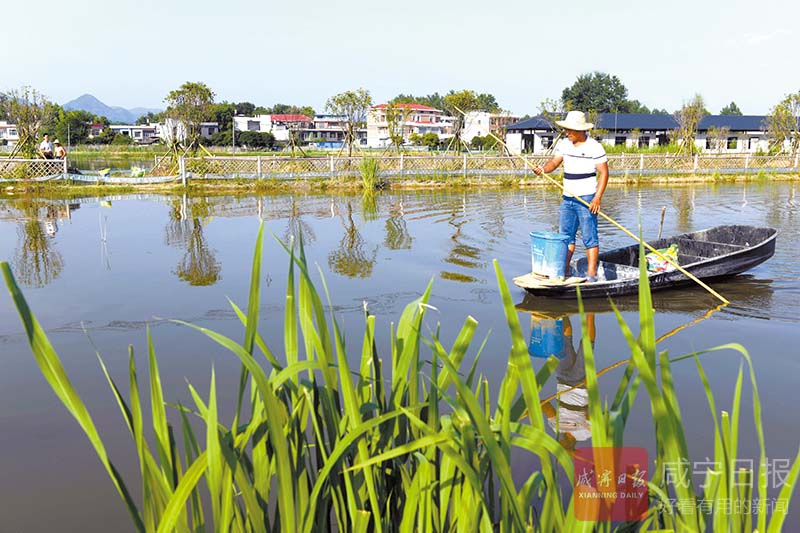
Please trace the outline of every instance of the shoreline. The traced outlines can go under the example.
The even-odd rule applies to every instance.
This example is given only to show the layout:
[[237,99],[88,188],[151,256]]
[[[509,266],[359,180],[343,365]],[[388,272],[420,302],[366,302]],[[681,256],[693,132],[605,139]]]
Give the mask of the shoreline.
[[[4,198],[11,199],[21,196],[39,196],[45,198],[66,198],[91,195],[137,193],[182,194],[186,192],[220,194],[229,193],[244,194],[310,192],[332,192],[355,193],[365,192],[360,178],[342,177],[338,178],[312,178],[288,180],[254,179],[202,179],[190,180],[186,186],[174,183],[154,184],[87,184],[71,182],[32,182],[26,181],[6,182],[0,186]],[[424,177],[409,179],[382,179],[375,191],[430,190],[457,190],[556,189],[555,185],[543,178],[526,178],[500,176],[491,178],[461,177]],[[770,183],[776,182],[783,183],[800,182],[800,173],[752,173],[748,174],[711,174],[640,176],[610,176],[608,186],[661,186],[678,187],[703,184]]]

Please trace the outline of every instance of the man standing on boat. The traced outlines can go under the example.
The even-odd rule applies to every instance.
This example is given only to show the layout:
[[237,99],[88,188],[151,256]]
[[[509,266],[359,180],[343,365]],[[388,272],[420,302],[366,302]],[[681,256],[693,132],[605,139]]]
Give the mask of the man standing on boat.
[[[566,274],[570,276],[569,267],[575,248],[575,239],[579,226],[587,255],[587,281],[596,282],[599,248],[597,225],[597,214],[600,209],[602,196],[608,183],[608,167],[606,153],[601,144],[586,134],[595,125],[587,122],[585,114],[580,111],[570,111],[564,120],[555,123],[563,128],[566,138],[558,142],[554,151],[554,157],[543,166],[534,166],[532,170],[538,175],[552,172],[564,162],[563,200],[560,209],[560,233],[570,236],[568,247]],[[581,202],[578,198],[582,199],[588,206]]]

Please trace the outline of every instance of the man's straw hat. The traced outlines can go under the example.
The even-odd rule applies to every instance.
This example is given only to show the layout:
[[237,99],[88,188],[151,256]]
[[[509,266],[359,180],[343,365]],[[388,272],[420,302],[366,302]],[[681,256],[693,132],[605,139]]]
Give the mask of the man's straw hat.
[[59,140],[57,139],[53,141],[53,144],[60,144]]
[[584,113],[580,111],[571,111],[567,113],[565,120],[559,121],[555,121],[557,125],[563,128],[578,131],[586,131],[592,129],[595,125],[592,123],[586,122],[586,117]]

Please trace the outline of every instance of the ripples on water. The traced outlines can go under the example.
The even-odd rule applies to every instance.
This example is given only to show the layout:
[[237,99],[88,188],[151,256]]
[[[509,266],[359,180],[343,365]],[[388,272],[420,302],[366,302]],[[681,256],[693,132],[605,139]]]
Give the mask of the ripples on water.
[[[31,305],[67,364],[79,389],[86,391],[102,425],[119,430],[118,415],[104,405],[110,400],[83,332],[85,327],[109,356],[112,371],[124,375],[127,344],[141,345],[146,324],[154,328],[165,381],[174,397],[184,392],[183,377],[203,381],[213,363],[221,380],[227,370],[235,383],[236,363],[165,318],[177,318],[212,327],[240,339],[239,321],[225,305],[228,296],[241,305],[246,302],[253,245],[259,218],[277,238],[302,237],[313,273],[322,270],[350,346],[361,346],[363,304],[378,318],[380,350],[386,351],[388,326],[433,278],[432,310],[426,327],[433,332],[439,324],[445,344],[452,341],[468,313],[479,321],[481,337],[491,332],[479,369],[496,391],[508,352],[507,330],[500,306],[492,260],[498,258],[507,280],[530,270],[530,231],[557,230],[559,195],[553,190],[447,191],[385,193],[375,196],[280,195],[257,198],[134,196],[65,201],[10,199],[0,201],[0,259],[9,261]],[[772,455],[795,455],[800,422],[789,400],[796,385],[800,285],[798,207],[793,183],[668,188],[611,187],[604,197],[603,210],[622,224],[650,239],[657,235],[662,206],[667,208],[663,233],[669,235],[730,223],[774,226],[780,231],[775,257],[746,274],[714,285],[732,303],[718,310],[715,299],[699,288],[654,293],[658,335],[679,329],[662,344],[675,355],[735,340],[749,348],[756,364]],[[36,438],[44,424],[59,428],[64,416],[33,365],[16,313],[7,297],[0,297],[0,343],[5,370],[0,376],[0,423],[23,426],[15,440],[3,440],[0,472],[34,472],[30,484],[0,482],[0,516],[48,516],[29,507],[35,493],[43,500],[69,497],[42,488],[76,476],[94,460],[79,435],[70,432],[60,451],[76,450],[50,471],[40,469],[35,450],[52,450],[52,442]],[[280,354],[287,255],[271,237],[265,239],[262,290],[263,333],[273,350]],[[701,406],[686,412],[687,434],[695,449],[708,450],[707,407],[692,364],[674,368],[683,406]],[[611,365],[628,351],[609,305],[600,299],[586,303],[597,319],[597,366]],[[568,317],[576,312],[575,304],[532,299],[511,287],[527,335],[541,317]],[[704,359],[715,389],[728,399],[739,360],[721,357]],[[127,524],[124,512],[100,475],[95,493],[115,511],[113,523]],[[630,244],[628,237],[601,220],[601,245],[606,249]],[[61,517],[64,524],[85,524],[87,507],[76,501],[74,513]],[[636,299],[616,301],[630,323],[636,323]],[[632,424],[649,425],[647,409],[635,415]],[[614,387],[614,373],[602,378],[601,386]],[[741,445],[747,454],[754,451],[748,440]]]

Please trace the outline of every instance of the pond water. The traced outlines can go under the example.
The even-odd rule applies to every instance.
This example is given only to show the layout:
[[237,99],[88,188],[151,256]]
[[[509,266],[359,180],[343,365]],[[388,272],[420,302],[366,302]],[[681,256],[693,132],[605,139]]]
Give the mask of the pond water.
[[132,167],[136,167],[150,169],[154,166],[156,159],[162,157],[166,150],[159,152],[131,152],[115,154],[110,154],[106,153],[101,155],[93,152],[82,152],[69,154],[68,159],[70,167],[82,171],[87,171],[91,172],[109,168],[115,173],[129,173]]
[[[76,388],[81,392],[118,467],[129,481],[137,478],[135,451],[95,356],[93,342],[118,382],[126,383],[129,344],[144,368],[146,326],[152,330],[168,402],[188,402],[187,381],[207,392],[212,364],[216,371],[223,417],[230,420],[239,369],[239,362],[198,333],[165,320],[179,318],[240,339],[244,333],[225,298],[246,306],[253,246],[260,219],[265,222],[261,333],[276,354],[281,353],[284,292],[288,257],[273,237],[303,234],[308,260],[322,271],[354,358],[360,352],[364,303],[377,318],[379,351],[387,353],[390,323],[434,280],[427,325],[433,331],[439,322],[445,345],[451,344],[468,314],[479,320],[478,338],[490,335],[478,366],[496,396],[510,345],[491,260],[499,259],[506,281],[530,270],[529,231],[556,229],[559,195],[553,190],[514,191],[390,192],[371,197],[331,195],[280,195],[260,197],[183,197],[140,195],[69,200],[0,199],[0,259],[9,261],[35,313],[60,355]],[[752,353],[762,401],[768,461],[793,458],[800,442],[800,413],[792,397],[800,370],[798,325],[800,216],[792,182],[667,188],[612,188],[605,195],[603,209],[619,222],[652,238],[657,234],[662,206],[666,207],[665,236],[730,223],[772,226],[780,231],[775,257],[746,274],[712,286],[732,302],[717,311],[714,299],[696,288],[656,293],[656,335],[677,331],[658,345],[675,356],[731,342],[741,343]],[[88,442],[45,383],[32,358],[17,315],[5,290],[0,293],[0,499],[0,531],[105,531],[130,529],[126,512]],[[713,456],[712,420],[695,364],[689,359],[672,367],[693,461]],[[580,337],[580,321],[574,305],[526,299],[523,291],[511,286],[525,333],[572,329],[575,345]],[[609,306],[595,301],[590,307],[598,369],[627,358],[627,346]],[[719,408],[729,410],[741,358],[731,350],[702,356]],[[579,447],[592,442],[579,390],[550,403]],[[651,412],[643,391],[636,400],[624,443],[652,448]],[[745,384],[739,454],[758,463],[758,443],[753,428],[749,385]],[[547,383],[547,394],[580,381],[580,350],[569,349],[557,379]],[[601,247],[629,245],[629,238],[601,221]],[[603,394],[612,396],[622,372],[618,367],[599,378]],[[624,316],[636,332],[635,300],[620,301]],[[800,513],[792,511],[791,524],[800,526]],[[699,465],[693,481],[703,483]],[[770,485],[781,484],[777,469]]]

